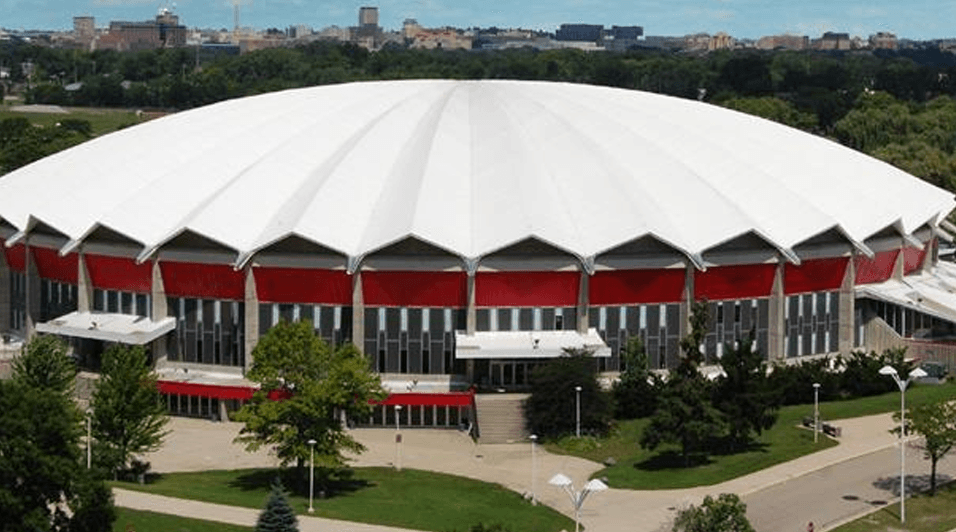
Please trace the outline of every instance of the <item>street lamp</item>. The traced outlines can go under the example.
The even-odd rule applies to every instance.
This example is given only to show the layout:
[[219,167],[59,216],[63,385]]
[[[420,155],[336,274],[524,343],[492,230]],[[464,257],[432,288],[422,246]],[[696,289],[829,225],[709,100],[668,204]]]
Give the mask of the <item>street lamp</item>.
[[896,369],[892,366],[886,365],[879,370],[880,375],[888,375],[892,377],[899,387],[901,395],[900,447],[900,517],[901,523],[905,523],[905,425],[905,391],[911,381],[915,379],[927,376],[926,372],[920,368],[913,369],[909,374],[906,380],[901,380]]
[[608,486],[600,480],[594,478],[588,482],[581,491],[575,490],[572,481],[564,474],[558,473],[549,480],[549,484],[563,488],[568,495],[574,508],[575,522],[575,532],[580,532],[580,511],[588,495],[593,492],[597,492],[607,490]]
[[537,435],[533,434],[529,437],[531,443],[531,499],[532,505],[537,505],[536,496],[536,459],[535,450]]
[[396,444],[396,467],[397,471],[401,471],[401,448],[402,436],[400,430],[400,413],[402,409],[402,405],[395,405],[395,416],[396,434],[395,438]]
[[820,423],[819,418],[818,393],[819,394],[820,383],[813,383],[814,393],[814,443],[818,443],[818,435]]
[[89,406],[86,410],[86,415],[87,435],[86,446],[87,470],[91,469],[91,422],[93,411]]
[[575,386],[576,398],[576,437],[580,438],[581,434],[581,427],[580,404],[580,395],[582,390],[582,386]]
[[313,501],[314,487],[314,447],[317,442],[314,438],[307,441],[310,447],[310,469],[309,504],[308,513],[314,513]]

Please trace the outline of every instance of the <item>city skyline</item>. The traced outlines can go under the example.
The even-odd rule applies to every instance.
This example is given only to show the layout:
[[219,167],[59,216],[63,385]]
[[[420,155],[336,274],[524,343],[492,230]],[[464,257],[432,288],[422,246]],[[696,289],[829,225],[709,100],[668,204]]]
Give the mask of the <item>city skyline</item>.
[[[956,5],[943,6],[922,0],[905,4],[883,0],[847,5],[819,0],[807,0],[796,5],[754,0],[675,0],[668,2],[650,0],[637,4],[623,0],[557,0],[546,4],[535,2],[521,4],[497,0],[479,3],[475,0],[384,0],[376,2],[357,0],[331,0],[319,5],[299,0],[241,0],[240,19],[241,26],[262,29],[305,25],[315,28],[356,25],[359,6],[368,5],[379,7],[381,27],[398,30],[405,18],[414,18],[427,27],[518,27],[553,32],[561,23],[587,23],[609,25],[642,25],[647,35],[677,35],[724,32],[739,38],[758,38],[765,35],[793,34],[815,36],[831,31],[863,36],[882,31],[892,32],[903,38],[923,40],[956,35],[950,20],[956,20]],[[9,29],[67,30],[72,28],[72,16],[89,15],[96,18],[98,27],[104,27],[112,20],[148,20],[162,7],[171,7],[187,27],[232,29],[234,21],[232,0],[179,0],[172,2],[149,0],[0,0],[0,26]]]

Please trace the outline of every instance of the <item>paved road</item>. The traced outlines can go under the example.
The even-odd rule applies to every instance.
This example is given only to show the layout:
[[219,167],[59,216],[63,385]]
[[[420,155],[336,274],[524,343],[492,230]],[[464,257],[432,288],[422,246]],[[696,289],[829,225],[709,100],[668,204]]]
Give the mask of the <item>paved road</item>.
[[[805,531],[808,521],[813,521],[817,530],[829,529],[866,512],[889,504],[898,512],[899,480],[899,447],[892,447],[844,461],[750,494],[743,497],[748,506],[748,516],[757,532],[790,532]],[[929,482],[929,462],[923,459],[919,451],[910,447],[907,452],[907,493],[913,493],[916,488],[925,489]],[[937,474],[956,477],[956,458],[950,457],[940,461]]]

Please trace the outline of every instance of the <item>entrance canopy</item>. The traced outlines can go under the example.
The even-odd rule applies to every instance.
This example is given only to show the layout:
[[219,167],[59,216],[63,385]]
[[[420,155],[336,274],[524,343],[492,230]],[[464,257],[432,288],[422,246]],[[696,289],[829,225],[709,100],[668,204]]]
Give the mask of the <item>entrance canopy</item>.
[[956,324],[956,265],[946,262],[939,262],[930,269],[918,274],[906,276],[903,280],[891,279],[881,283],[856,286],[856,297],[867,297],[917,311]]
[[565,354],[564,349],[570,348],[591,350],[594,357],[611,357],[611,352],[595,328],[590,328],[585,335],[573,330],[541,331],[499,331],[477,332],[471,335],[456,331],[456,358],[463,359],[543,359],[560,357]]
[[155,321],[145,317],[125,314],[97,312],[73,312],[36,326],[37,332],[135,345],[144,345],[175,329],[176,325],[175,317],[168,317]]

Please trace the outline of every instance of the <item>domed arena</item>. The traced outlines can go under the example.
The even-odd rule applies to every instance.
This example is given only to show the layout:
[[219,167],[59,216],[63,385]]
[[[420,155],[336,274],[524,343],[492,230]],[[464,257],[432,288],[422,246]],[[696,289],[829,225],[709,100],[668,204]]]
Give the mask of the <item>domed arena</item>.
[[727,345],[750,338],[769,360],[785,361],[860,349],[883,349],[892,341],[918,344],[954,333],[956,271],[938,256],[939,240],[952,240],[945,218],[955,206],[952,194],[832,141],[710,104],[627,90],[551,82],[429,80],[370,82],[298,89],[228,101],[165,117],[86,142],[0,177],[0,329],[28,337],[38,332],[67,336],[81,360],[92,365],[106,342],[149,345],[171,411],[189,415],[224,412],[250,396],[253,385],[242,378],[257,340],[279,321],[308,320],[328,343],[353,342],[362,349],[393,395],[369,423],[386,423],[392,406],[405,403],[409,421],[422,425],[456,425],[472,403],[456,392],[476,386],[520,391],[535,366],[569,348],[587,348],[609,380],[621,369],[621,351],[630,338],[641,338],[653,368],[674,368],[692,302],[706,300],[710,310],[704,357],[715,364]]

